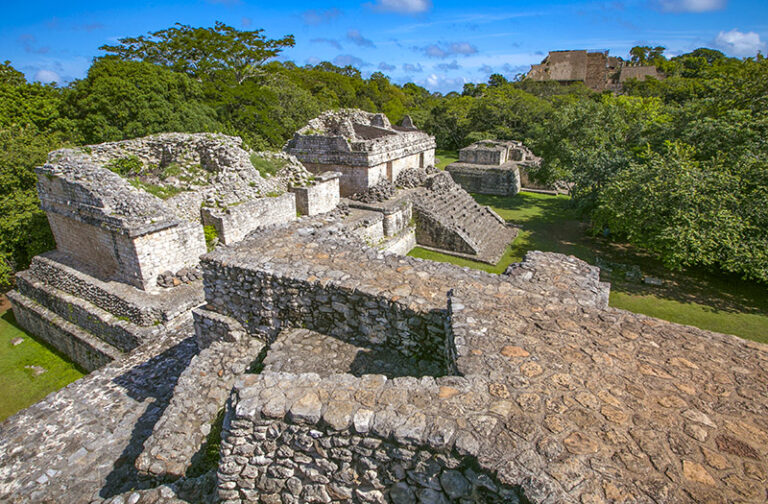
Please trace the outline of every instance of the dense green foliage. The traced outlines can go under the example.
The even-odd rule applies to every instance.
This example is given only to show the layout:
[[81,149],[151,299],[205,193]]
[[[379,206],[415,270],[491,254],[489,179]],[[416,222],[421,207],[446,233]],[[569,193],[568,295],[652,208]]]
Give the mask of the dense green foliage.
[[292,36],[268,40],[262,30],[240,31],[218,22],[212,29],[180,25],[101,48],[109,54],[95,60],[86,77],[63,88],[28,83],[8,62],[0,67],[0,283],[7,288],[12,270],[24,267],[32,255],[53,245],[44,216],[36,207],[34,166],[43,163],[47,152],[62,145],[78,145],[136,137],[164,131],[216,131],[239,136],[253,149],[279,149],[307,120],[328,109],[346,107],[383,112],[395,123],[408,113],[418,125],[436,137],[440,149],[455,150],[483,138],[524,140],[545,160],[534,176],[543,181],[561,180],[571,184],[573,203],[597,232],[650,249],[670,267],[704,266],[768,283],[767,135],[768,121],[768,62],[761,56],[739,60],[707,48],[666,60],[663,47],[633,47],[631,61],[655,65],[667,76],[665,80],[629,81],[620,95],[594,93],[581,84],[563,85],[553,82],[511,81],[493,74],[487,83],[466,84],[461,93],[435,94],[412,83],[397,86],[379,71],[364,79],[356,67],[339,67],[327,62],[300,67],[290,62],[266,61],[294,43]]

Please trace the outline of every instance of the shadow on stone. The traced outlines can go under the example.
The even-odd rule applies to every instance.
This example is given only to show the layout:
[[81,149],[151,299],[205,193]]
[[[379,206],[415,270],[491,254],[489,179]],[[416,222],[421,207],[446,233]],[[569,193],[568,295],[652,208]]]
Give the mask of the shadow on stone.
[[130,397],[136,400],[148,403],[145,411],[133,426],[130,441],[120,456],[114,463],[112,471],[107,477],[105,485],[100,492],[100,497],[107,498],[135,488],[148,488],[151,484],[139,475],[134,465],[137,458],[143,450],[144,443],[152,433],[154,425],[160,419],[168,405],[179,377],[197,352],[197,348],[194,337],[189,337],[140,365],[117,377],[113,381],[124,388]]

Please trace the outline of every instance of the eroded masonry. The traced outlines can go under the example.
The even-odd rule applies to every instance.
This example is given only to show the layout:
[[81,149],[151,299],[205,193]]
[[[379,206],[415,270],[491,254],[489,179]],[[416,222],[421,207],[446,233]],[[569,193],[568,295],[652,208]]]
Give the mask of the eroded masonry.
[[[403,256],[415,243],[488,260],[514,237],[514,230],[478,205],[447,173],[437,173],[418,155],[396,172],[355,188],[354,199],[342,197],[342,187],[376,164],[349,165],[335,161],[309,170],[292,154],[258,154],[243,149],[238,139],[215,135],[172,134],[56,152],[39,171],[41,199],[53,226],[59,249],[36,258],[10,297],[19,322],[93,372],[0,424],[0,499],[4,502],[224,502],[229,503],[382,502],[404,503],[495,502],[765,502],[768,446],[768,351],[764,345],[608,308],[609,286],[600,281],[598,269],[572,257],[533,251],[501,276]],[[342,110],[316,118],[301,134],[338,145],[386,129],[401,134],[379,115]],[[320,128],[338,118],[342,134]],[[471,228],[474,220],[493,230]]]

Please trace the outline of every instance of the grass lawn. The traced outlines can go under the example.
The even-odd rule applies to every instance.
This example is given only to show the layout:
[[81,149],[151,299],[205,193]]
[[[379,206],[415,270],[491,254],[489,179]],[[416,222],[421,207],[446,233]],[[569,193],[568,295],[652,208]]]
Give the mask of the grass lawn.
[[449,164],[454,162],[458,160],[458,152],[456,151],[445,150],[437,149],[435,153],[437,160],[436,167],[441,170],[442,170]]
[[[4,296],[0,296],[0,421],[40,400],[50,393],[61,388],[83,376],[83,372],[48,346],[40,343],[30,337],[18,327]],[[42,374],[36,375],[33,369],[24,366],[37,366],[46,370]],[[16,338],[22,338],[22,342],[15,346],[10,342]]]
[[497,265],[493,266],[417,248],[408,255],[481,269],[494,273],[502,273],[510,263],[520,261],[527,250],[542,250],[574,255],[594,265],[598,257],[612,263],[639,266],[643,274],[663,279],[665,285],[657,287],[626,280],[622,271],[602,272],[603,279],[612,283],[610,304],[615,307],[705,329],[732,334],[768,344],[768,289],[758,284],[743,281],[736,277],[725,276],[695,269],[679,272],[667,270],[659,261],[640,250],[626,244],[614,243],[602,238],[590,236],[586,225],[569,205],[569,197],[524,192],[512,197],[473,195],[479,203],[490,206],[505,219],[521,227],[521,232]]

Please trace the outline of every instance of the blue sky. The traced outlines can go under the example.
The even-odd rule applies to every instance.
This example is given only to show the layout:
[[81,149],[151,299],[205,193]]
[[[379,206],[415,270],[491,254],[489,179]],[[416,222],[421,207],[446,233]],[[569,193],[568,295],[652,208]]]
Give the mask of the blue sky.
[[460,90],[464,83],[486,81],[490,73],[501,73],[510,78],[542,60],[548,50],[567,49],[610,50],[611,54],[626,57],[632,45],[664,45],[671,56],[704,46],[719,49],[732,56],[754,56],[759,50],[765,54],[768,40],[768,0],[637,0],[591,1],[387,0],[351,0],[330,2],[297,0],[285,3],[250,0],[200,0],[193,2],[157,0],[151,2],[57,1],[6,4],[0,23],[0,61],[8,59],[31,80],[65,83],[84,76],[102,44],[116,42],[118,38],[138,35],[172,26],[176,22],[197,26],[212,26],[217,19],[240,29],[264,28],[267,36],[276,38],[293,33],[297,44],[279,57],[301,65],[326,60],[341,65],[354,64],[366,75],[380,70],[398,83],[412,81],[434,91]]

